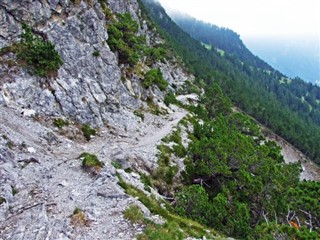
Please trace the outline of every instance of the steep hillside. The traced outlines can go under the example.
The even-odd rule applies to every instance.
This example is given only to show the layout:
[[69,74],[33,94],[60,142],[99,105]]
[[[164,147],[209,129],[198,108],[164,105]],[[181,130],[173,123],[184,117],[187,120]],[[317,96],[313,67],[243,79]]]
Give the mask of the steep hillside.
[[[216,82],[220,85],[225,94],[232,100],[234,104],[277,133],[318,163],[320,155],[318,144],[320,140],[320,88],[314,85],[305,83],[301,80],[288,78],[253,55],[245,48],[238,36],[229,30],[216,28],[209,24],[187,18],[178,21],[184,29],[196,38],[192,39],[187,33],[182,31],[168,16],[159,3],[145,0],[144,3],[149,16],[154,19],[166,38],[168,45],[174,49],[195,76],[200,84],[202,80],[209,86]],[[197,40],[212,46],[212,50],[205,47]],[[227,39],[229,44],[221,43],[222,39]],[[229,45],[236,47],[230,49]],[[219,45],[222,49],[214,45]],[[217,34],[220,38],[216,39]]]
[[[168,226],[163,226],[164,222],[174,222],[174,226],[169,225],[170,231],[187,230],[180,236],[218,236],[215,232],[183,218],[167,220],[164,215],[168,212],[160,207],[163,197],[153,190],[153,199],[141,181],[158,168],[157,146],[163,137],[169,134],[181,119],[185,117],[186,111],[175,106],[167,107],[163,102],[166,90],[174,91],[181,90],[185,80],[193,80],[172,56],[170,61],[166,60],[160,47],[162,41],[157,34],[149,30],[140,15],[138,3],[133,1],[33,1],[4,1],[0,3],[1,24],[0,43],[0,79],[0,177],[1,181],[0,196],[0,239],[132,239],[149,227],[157,226],[159,233],[168,231]],[[129,40],[139,40],[143,51],[139,52],[134,64],[121,59],[124,51],[111,39],[124,42],[128,54],[134,57],[135,51]],[[149,206],[138,201],[133,191],[137,192],[154,205]],[[132,188],[128,195],[123,188],[118,185],[121,178]],[[110,29],[117,29],[121,32],[119,40]]]
[[[166,239],[232,239],[225,236],[250,239],[278,237],[291,239],[305,237],[311,239],[319,235],[319,211],[317,199],[320,187],[318,182],[301,180],[317,180],[318,176],[309,170],[306,162],[290,163],[285,152],[274,142],[270,141],[252,118],[235,110],[230,100],[216,83],[209,85],[193,74],[201,64],[210,72],[213,67],[205,62],[186,63],[177,53],[181,53],[171,45],[174,41],[149,17],[143,3],[135,0],[9,1],[0,2],[0,153],[0,239]],[[197,47],[198,42],[173,25],[191,45],[180,46],[183,53],[185,47]],[[209,52],[200,45],[204,57]],[[218,52],[213,54],[218,61],[221,57]],[[224,63],[217,61],[217,65],[223,69]],[[173,23],[163,14],[164,20]]]

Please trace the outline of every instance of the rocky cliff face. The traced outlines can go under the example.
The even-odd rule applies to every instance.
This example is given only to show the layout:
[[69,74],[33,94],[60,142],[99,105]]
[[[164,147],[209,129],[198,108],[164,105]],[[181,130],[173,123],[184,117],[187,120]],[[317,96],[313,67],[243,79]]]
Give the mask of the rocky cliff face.
[[[121,81],[121,71],[114,53],[110,51],[106,41],[108,37],[105,24],[106,20],[98,1],[0,1],[0,22],[1,26],[0,35],[0,48],[6,47],[18,41],[21,33],[21,22],[27,22],[34,29],[54,44],[56,49],[62,57],[64,63],[58,72],[58,76],[54,78],[41,78],[33,76],[12,62],[16,61],[10,53],[1,55],[2,66],[0,70],[1,81],[0,104],[33,109],[40,115],[69,117],[81,123],[89,123],[93,125],[114,124],[130,129],[132,124],[127,124],[135,120],[130,110],[144,106],[140,99],[142,90],[139,81],[132,78],[125,82]],[[144,22],[138,19],[140,15],[137,1],[109,1],[110,8],[116,13],[128,12],[139,22]],[[173,68],[163,67],[166,79],[172,82],[175,77],[178,81],[185,80],[188,77],[178,76],[183,72],[181,71],[176,74]],[[96,50],[100,53],[98,57],[92,55]]]
[[[9,51],[1,52],[0,57],[0,232],[0,239],[132,239],[145,228],[138,224],[133,224],[124,218],[123,213],[131,204],[136,204],[142,209],[145,216],[155,222],[163,222],[159,216],[153,216],[147,208],[134,198],[124,193],[123,189],[117,185],[118,180],[116,172],[129,183],[144,191],[144,187],[138,174],[115,169],[111,162],[115,161],[124,168],[133,168],[140,171],[151,170],[157,168],[157,145],[178,123],[188,113],[176,107],[167,108],[162,102],[165,93],[155,86],[148,89],[142,88],[140,77],[133,73],[130,77],[124,75],[127,67],[118,63],[117,55],[111,51],[107,43],[106,19],[99,1],[40,0],[33,1],[2,0],[0,4],[0,49],[11,46],[20,40],[22,22],[29,24],[35,32],[53,43],[64,62],[55,77],[40,77],[32,75],[22,66],[14,53]],[[151,32],[143,20],[136,0],[108,0],[108,7],[115,13],[129,13],[139,24],[139,34],[146,34],[149,45],[162,40],[156,34]],[[169,83],[169,91],[175,91],[172,84],[178,89],[187,79],[192,79],[175,60],[152,63],[152,67],[161,69],[164,77]],[[96,176],[83,170],[78,156],[83,152],[94,153],[105,165]],[[81,135],[80,125],[85,123],[99,128],[97,136],[88,143]],[[154,115],[149,112],[147,99],[168,113],[164,115]],[[68,119],[70,125],[60,129],[54,126],[53,119]],[[79,207],[86,215],[74,214]],[[99,56],[93,56],[95,51],[99,51]],[[146,71],[151,67],[141,66]],[[137,110],[143,112],[137,115]]]

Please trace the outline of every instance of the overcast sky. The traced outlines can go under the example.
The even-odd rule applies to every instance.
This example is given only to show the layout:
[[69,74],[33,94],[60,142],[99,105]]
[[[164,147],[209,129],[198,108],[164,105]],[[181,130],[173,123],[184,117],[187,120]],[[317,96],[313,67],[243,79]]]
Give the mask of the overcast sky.
[[306,37],[315,36],[320,37],[320,0],[158,0],[163,6],[178,10],[188,14],[198,19],[215,24],[219,26],[230,28],[245,38],[254,36],[255,37],[280,37],[284,36],[297,37]]

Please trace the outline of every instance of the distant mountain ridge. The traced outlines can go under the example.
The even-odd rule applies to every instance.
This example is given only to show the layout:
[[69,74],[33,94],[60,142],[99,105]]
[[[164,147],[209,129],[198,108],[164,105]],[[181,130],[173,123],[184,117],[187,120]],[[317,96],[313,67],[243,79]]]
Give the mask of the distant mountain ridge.
[[166,10],[172,19],[185,31],[190,34],[190,36],[197,40],[210,45],[214,46],[216,50],[222,50],[240,59],[241,61],[246,62],[253,66],[271,70],[273,71],[272,67],[267,63],[258,57],[253,54],[246,46],[240,38],[239,34],[230,29],[222,27],[219,27],[216,25],[204,22],[196,19],[186,14],[179,12],[171,10],[168,11]]
[[249,37],[245,38],[245,44],[241,39],[239,34],[230,29],[216,26],[216,25],[198,20],[184,13],[169,9],[166,11],[175,22],[185,31],[189,33],[191,37],[206,44],[211,44],[217,48],[226,51],[231,54],[238,57],[241,61],[245,61],[254,66],[272,69],[273,68],[292,78],[298,77],[308,82],[320,84],[320,69],[319,46],[317,52],[315,46],[319,40],[315,38],[314,39],[304,38],[275,38]]
[[266,61],[272,66],[292,78],[297,77],[297,76],[303,79],[304,81],[314,83],[320,86],[320,51],[319,38],[312,37],[304,38],[298,37],[294,38],[292,37],[275,39],[274,38],[248,37],[245,41],[247,45],[253,52]]

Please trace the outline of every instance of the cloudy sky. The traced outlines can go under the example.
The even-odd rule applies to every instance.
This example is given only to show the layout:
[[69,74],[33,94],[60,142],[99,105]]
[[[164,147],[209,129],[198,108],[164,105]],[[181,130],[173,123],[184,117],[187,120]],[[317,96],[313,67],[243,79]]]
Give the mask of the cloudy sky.
[[242,37],[273,36],[278,37],[285,36],[296,37],[301,36],[306,37],[315,36],[319,37],[320,33],[320,0],[158,0],[164,7],[178,10],[187,13],[195,18],[221,26],[229,28],[239,33]]

